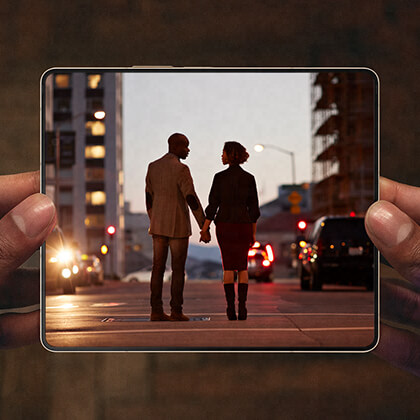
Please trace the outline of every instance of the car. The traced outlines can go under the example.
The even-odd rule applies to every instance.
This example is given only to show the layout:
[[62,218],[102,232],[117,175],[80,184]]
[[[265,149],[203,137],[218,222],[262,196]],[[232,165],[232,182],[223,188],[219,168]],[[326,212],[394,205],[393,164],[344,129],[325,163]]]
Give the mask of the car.
[[86,280],[86,284],[104,285],[104,272],[102,263],[100,259],[95,255],[82,254],[81,259],[82,261],[81,270],[84,274],[83,276]]
[[[145,283],[150,282],[151,278],[152,267],[148,266],[139,270],[128,274],[120,280],[123,282],[134,283]],[[168,268],[167,267],[164,273],[164,282],[170,282],[172,275],[172,271]]]
[[258,282],[273,282],[273,269],[274,255],[272,245],[268,243],[261,243],[256,241],[248,251],[248,275],[250,279],[254,279]]
[[67,242],[61,229],[57,226],[56,226],[46,240],[45,251],[46,257],[45,272],[46,290],[61,289],[64,294],[74,294],[80,269],[78,265],[73,251]]
[[373,245],[365,230],[363,217],[341,216],[325,216],[320,218],[315,222],[306,244],[300,252],[298,269],[301,290],[321,290],[323,285],[328,283],[343,284],[362,284],[369,290],[373,290]]

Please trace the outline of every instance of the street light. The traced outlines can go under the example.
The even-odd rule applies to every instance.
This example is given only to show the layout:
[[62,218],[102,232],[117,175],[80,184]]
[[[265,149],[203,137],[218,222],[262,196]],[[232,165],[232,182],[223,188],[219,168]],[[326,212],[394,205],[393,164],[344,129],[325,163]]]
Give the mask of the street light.
[[257,152],[261,152],[266,148],[270,148],[286,154],[290,155],[291,159],[292,175],[292,185],[296,185],[295,163],[295,159],[294,152],[290,151],[287,150],[277,146],[268,144],[256,144],[253,149]]

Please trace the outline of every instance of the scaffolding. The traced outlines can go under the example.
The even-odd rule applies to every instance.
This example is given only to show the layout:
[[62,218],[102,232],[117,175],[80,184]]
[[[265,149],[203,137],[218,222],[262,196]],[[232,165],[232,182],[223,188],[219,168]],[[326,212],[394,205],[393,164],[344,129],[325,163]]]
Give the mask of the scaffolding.
[[374,150],[375,140],[374,117],[375,110],[374,97],[374,79],[369,71],[349,71],[312,73],[311,78],[311,99],[312,117],[311,121],[312,139],[312,180],[314,184],[312,196],[314,218],[326,215],[347,215],[353,212],[358,215],[363,216],[374,198]]

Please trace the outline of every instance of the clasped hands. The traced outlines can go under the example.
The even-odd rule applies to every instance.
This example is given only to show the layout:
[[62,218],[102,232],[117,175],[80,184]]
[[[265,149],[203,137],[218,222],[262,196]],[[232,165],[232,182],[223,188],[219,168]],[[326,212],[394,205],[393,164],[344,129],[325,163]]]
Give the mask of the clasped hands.
[[206,230],[201,230],[200,233],[200,242],[209,243],[211,241],[211,237],[210,230],[208,229]]

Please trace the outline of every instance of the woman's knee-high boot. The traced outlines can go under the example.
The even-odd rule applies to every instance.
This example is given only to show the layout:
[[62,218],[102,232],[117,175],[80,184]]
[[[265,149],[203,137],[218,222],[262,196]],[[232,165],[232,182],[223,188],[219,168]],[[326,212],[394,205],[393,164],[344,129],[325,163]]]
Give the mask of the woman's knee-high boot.
[[226,313],[229,320],[236,320],[237,318],[235,308],[235,296],[234,283],[225,283],[224,286],[225,293],[227,305]]
[[247,311],[246,304],[248,288],[248,284],[246,283],[239,283],[238,286],[238,299],[239,303],[238,312],[238,319],[241,320],[246,320],[247,318]]

